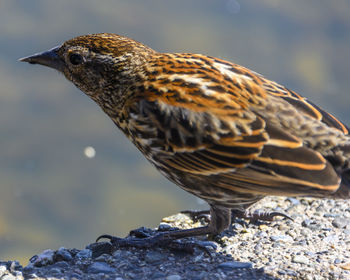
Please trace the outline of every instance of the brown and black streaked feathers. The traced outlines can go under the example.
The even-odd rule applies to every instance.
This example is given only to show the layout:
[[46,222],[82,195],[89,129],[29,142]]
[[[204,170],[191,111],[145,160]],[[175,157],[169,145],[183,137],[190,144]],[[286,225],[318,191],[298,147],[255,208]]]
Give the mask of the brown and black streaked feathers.
[[[266,195],[294,195],[350,197],[349,171],[350,140],[347,127],[333,116],[298,94],[242,66],[213,57],[190,53],[178,54],[157,52],[138,42],[119,35],[103,33],[82,36],[69,40],[54,50],[23,59],[28,62],[41,64],[61,70],[66,77],[93,99],[158,170],[169,179],[184,189],[206,200],[212,206],[212,214],[224,214],[224,208],[245,208]],[[218,231],[221,226],[215,226]]]
[[[228,189],[241,193],[247,192],[262,195],[274,194],[283,195],[311,195],[320,196],[334,192],[339,188],[341,177],[325,156],[331,157],[334,148],[339,145],[348,145],[347,128],[332,116],[315,106],[295,93],[240,66],[200,55],[186,54],[158,54],[147,66],[145,71],[149,79],[143,84],[144,89],[141,94],[141,111],[132,114],[139,116],[130,123],[143,122],[145,127],[152,126],[147,120],[153,123],[154,135],[148,135],[148,139],[158,150],[154,164],[168,170],[182,174],[177,176],[197,175],[217,178],[210,183],[220,189]],[[140,129],[135,129],[134,141],[144,142],[147,137]],[[155,62],[163,60],[167,62],[159,65]],[[160,134],[164,141],[156,142]],[[154,155],[148,155],[152,162]]]

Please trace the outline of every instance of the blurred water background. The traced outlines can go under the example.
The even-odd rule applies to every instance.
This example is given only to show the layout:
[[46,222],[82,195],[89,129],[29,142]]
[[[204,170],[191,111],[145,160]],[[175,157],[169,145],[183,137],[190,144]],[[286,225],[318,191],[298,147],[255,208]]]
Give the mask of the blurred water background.
[[[50,69],[17,62],[18,58],[53,47],[72,37],[87,33],[110,32],[126,35],[144,43],[157,50],[167,52],[197,52],[223,58],[246,66],[308,97],[346,122],[350,124],[350,2],[346,0],[325,1],[237,0],[95,0],[0,0],[0,260],[17,259],[26,264],[31,256],[47,248],[57,248],[61,246],[79,248],[93,241],[98,235],[106,233],[124,236],[131,229],[141,226],[156,226],[161,218],[184,209],[198,208],[205,209],[205,205],[170,183],[155,171],[93,102],[56,72]],[[94,157],[91,149],[86,150],[90,145],[97,151]]]

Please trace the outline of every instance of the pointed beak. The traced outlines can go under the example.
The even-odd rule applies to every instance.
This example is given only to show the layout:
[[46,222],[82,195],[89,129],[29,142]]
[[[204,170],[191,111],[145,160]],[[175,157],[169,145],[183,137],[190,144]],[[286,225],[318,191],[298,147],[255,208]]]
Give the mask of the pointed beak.
[[59,57],[58,52],[61,46],[57,46],[47,51],[40,53],[35,54],[31,56],[25,57],[18,60],[22,62],[27,62],[31,64],[38,64],[46,66],[57,70],[61,72],[63,72],[65,65],[64,61]]

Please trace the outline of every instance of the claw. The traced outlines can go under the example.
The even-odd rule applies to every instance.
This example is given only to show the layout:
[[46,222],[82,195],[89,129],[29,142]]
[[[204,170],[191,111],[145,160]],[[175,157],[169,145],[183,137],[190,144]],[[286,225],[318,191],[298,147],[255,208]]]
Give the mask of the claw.
[[202,219],[204,219],[205,222],[210,223],[210,211],[208,210],[184,210],[186,211],[181,211],[180,213],[188,215],[192,220],[196,222]]
[[261,214],[258,215],[260,215],[259,218],[263,220],[272,221],[274,217],[279,217],[277,216],[283,217],[292,221],[294,221],[293,218],[292,218],[288,215],[284,213],[278,212],[274,211],[276,212],[265,212]]
[[286,214],[280,212],[274,211],[273,212],[257,210],[252,213],[250,211],[232,210],[233,215],[236,217],[237,217],[250,220],[250,222],[255,222],[259,220],[262,221],[273,221],[274,219],[274,217],[276,217],[280,216],[290,220],[294,221],[291,217]]
[[105,234],[104,235],[100,235],[99,238],[98,236],[95,242],[97,243],[98,242],[102,239],[109,239],[110,242],[113,238],[117,238],[111,235]]
[[167,248],[175,251],[179,251],[187,253],[194,253],[194,249],[198,248],[204,251],[209,255],[211,255],[208,248],[209,247],[216,249],[212,243],[205,242],[181,241],[172,238],[166,233],[158,233],[157,235],[144,238],[129,237],[125,238],[121,238],[110,235],[105,234],[100,236],[96,239],[96,243],[97,242],[102,239],[108,239],[114,247],[120,248],[121,247],[125,247],[146,248],[144,249],[150,248],[157,247]]

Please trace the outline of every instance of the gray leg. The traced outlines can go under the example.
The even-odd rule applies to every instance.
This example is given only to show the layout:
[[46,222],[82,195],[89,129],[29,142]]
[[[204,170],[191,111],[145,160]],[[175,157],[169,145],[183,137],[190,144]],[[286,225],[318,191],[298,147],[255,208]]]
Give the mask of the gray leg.
[[[128,237],[126,238],[120,238],[109,235],[102,235],[97,238],[96,242],[103,238],[109,239],[114,246],[119,247],[130,247],[147,248],[159,246],[162,247],[169,247],[174,249],[187,250],[188,245],[184,244],[174,243],[173,241],[177,239],[196,236],[209,234],[214,235],[218,234],[229,227],[231,220],[231,211],[230,209],[213,206],[212,205],[210,211],[211,217],[211,221],[207,226],[190,229],[172,231],[159,233],[154,236],[143,238]],[[195,248],[199,246],[195,244]],[[180,246],[182,248],[177,248]],[[175,246],[176,248],[172,247]]]

